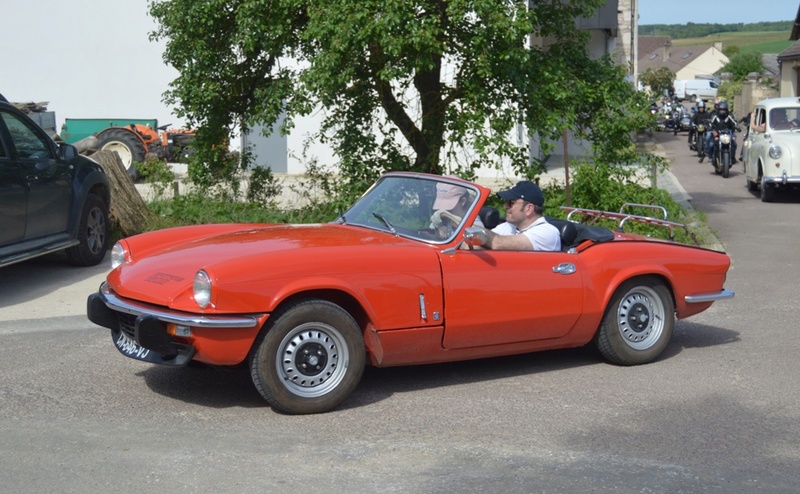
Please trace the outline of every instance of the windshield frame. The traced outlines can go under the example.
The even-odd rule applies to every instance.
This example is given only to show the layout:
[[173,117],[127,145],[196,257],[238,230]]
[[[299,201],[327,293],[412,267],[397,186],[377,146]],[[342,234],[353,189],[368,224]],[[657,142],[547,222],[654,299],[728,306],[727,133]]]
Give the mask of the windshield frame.
[[[453,177],[403,172],[390,172],[380,177],[364,194],[360,199],[337,219],[336,223],[361,227],[429,244],[438,245],[449,244],[459,237],[469,221],[473,218],[488,194],[488,190],[476,184]],[[468,195],[469,203],[461,220],[445,237],[439,237],[431,226],[431,218],[434,212],[437,184],[446,184],[463,188]]]

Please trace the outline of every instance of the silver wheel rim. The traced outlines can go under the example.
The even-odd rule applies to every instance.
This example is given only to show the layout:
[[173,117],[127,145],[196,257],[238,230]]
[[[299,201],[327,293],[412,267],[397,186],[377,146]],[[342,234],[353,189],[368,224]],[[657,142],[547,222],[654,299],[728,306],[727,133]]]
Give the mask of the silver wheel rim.
[[624,342],[634,350],[645,350],[653,346],[660,338],[664,330],[666,317],[664,304],[660,297],[651,287],[637,287],[627,292],[617,307],[617,326]]
[[287,334],[280,343],[276,363],[276,369],[283,385],[296,396],[307,398],[317,398],[327,394],[337,387],[344,378],[349,360],[349,353],[342,334],[335,327],[319,322],[311,322],[299,325]]
[[126,170],[129,170],[132,164],[133,160],[132,154],[129,148],[124,144],[115,140],[104,145],[102,149],[106,151],[115,152],[119,155],[123,165]]

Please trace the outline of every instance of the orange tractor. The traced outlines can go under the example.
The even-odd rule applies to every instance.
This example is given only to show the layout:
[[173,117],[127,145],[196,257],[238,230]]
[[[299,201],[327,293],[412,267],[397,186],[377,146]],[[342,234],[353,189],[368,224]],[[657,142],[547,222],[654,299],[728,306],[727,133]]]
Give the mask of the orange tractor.
[[160,159],[172,162],[186,162],[192,151],[191,142],[195,134],[194,130],[180,129],[169,129],[169,125],[157,126],[157,120],[113,119],[65,119],[62,129],[61,136],[64,141],[72,143],[92,135],[96,137],[99,149],[117,152],[127,172],[134,180],[138,179],[140,174],[135,165],[144,162],[147,155],[153,155]]

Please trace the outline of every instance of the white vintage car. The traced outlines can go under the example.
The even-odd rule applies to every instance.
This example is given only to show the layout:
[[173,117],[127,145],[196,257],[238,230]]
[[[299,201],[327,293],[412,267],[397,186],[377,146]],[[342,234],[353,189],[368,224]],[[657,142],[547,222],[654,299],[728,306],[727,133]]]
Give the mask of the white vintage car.
[[770,202],[774,200],[776,189],[792,187],[800,184],[800,98],[794,97],[783,98],[768,98],[756,104],[751,115],[750,131],[743,145],[743,164],[748,190],[754,191],[760,188],[761,201]]

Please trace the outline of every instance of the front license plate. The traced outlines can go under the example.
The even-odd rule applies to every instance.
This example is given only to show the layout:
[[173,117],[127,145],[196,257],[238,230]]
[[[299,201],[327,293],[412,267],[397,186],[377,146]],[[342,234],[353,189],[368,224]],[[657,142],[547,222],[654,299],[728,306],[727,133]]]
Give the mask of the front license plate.
[[120,352],[131,358],[143,360],[148,360],[147,358],[150,350],[141,346],[124,333],[120,331],[115,338],[115,344]]

